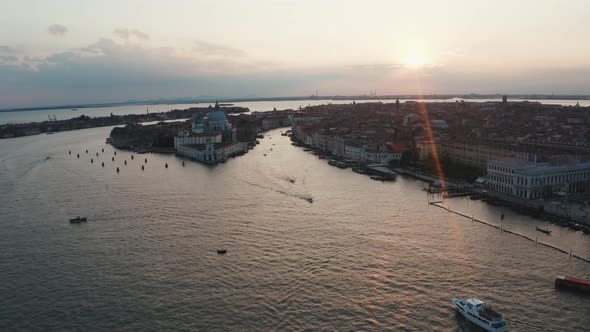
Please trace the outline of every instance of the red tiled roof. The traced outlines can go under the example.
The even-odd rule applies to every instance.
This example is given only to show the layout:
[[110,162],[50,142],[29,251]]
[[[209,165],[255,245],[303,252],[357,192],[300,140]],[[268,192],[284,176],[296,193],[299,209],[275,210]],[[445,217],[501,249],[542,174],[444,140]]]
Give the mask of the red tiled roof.
[[407,147],[405,143],[396,143],[391,146],[391,151],[394,153],[399,153],[405,151]]

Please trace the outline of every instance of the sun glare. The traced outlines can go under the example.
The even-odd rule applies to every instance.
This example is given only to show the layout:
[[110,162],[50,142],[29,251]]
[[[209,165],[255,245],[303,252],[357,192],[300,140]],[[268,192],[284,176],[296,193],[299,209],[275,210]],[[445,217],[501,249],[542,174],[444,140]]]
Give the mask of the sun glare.
[[421,54],[413,53],[407,56],[405,60],[405,65],[409,68],[418,68],[422,67],[426,64],[426,60],[425,59]]

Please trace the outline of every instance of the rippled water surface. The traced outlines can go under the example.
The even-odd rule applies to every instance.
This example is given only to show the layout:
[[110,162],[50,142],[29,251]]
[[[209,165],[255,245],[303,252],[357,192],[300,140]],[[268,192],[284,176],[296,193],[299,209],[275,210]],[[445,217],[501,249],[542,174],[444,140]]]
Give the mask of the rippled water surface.
[[[454,297],[478,297],[489,302],[508,319],[513,331],[584,331],[590,326],[590,297],[553,288],[554,275],[562,274],[589,277],[590,264],[570,259],[564,254],[431,206],[420,182],[401,178],[393,183],[380,183],[355,173],[328,166],[326,162],[295,147],[275,129],[250,153],[213,167],[190,162],[171,155],[136,155],[118,150],[113,163],[114,149],[104,143],[110,127],[0,140],[0,330],[24,329],[49,330],[318,330],[469,331],[476,330],[456,314],[449,300]],[[499,209],[466,199],[453,199],[443,204],[533,237],[540,222],[507,210],[505,220],[499,221]],[[590,238],[558,229],[544,241],[586,257],[590,257]],[[88,216],[89,222],[72,226],[66,219],[79,215]],[[215,254],[220,245],[229,249],[225,257]],[[304,198],[313,197],[313,205]]]

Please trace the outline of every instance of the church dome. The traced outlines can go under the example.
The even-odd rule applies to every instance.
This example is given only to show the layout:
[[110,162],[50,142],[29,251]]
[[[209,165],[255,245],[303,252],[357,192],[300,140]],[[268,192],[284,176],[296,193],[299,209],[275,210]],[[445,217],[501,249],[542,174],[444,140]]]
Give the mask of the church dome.
[[224,112],[222,111],[215,111],[210,113],[209,112],[208,119],[210,121],[224,121],[226,120],[226,116]]

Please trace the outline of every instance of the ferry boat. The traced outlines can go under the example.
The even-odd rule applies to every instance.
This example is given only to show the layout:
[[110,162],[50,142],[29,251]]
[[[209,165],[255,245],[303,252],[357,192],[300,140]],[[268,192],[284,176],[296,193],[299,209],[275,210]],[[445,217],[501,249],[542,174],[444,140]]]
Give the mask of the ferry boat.
[[570,288],[586,292],[590,292],[590,280],[568,276],[557,276],[555,280],[556,287],[557,286]]
[[470,321],[487,331],[494,332],[503,332],[508,330],[509,326],[499,313],[493,310],[481,300],[475,298],[463,300],[455,298],[451,300],[456,307],[458,312]]

